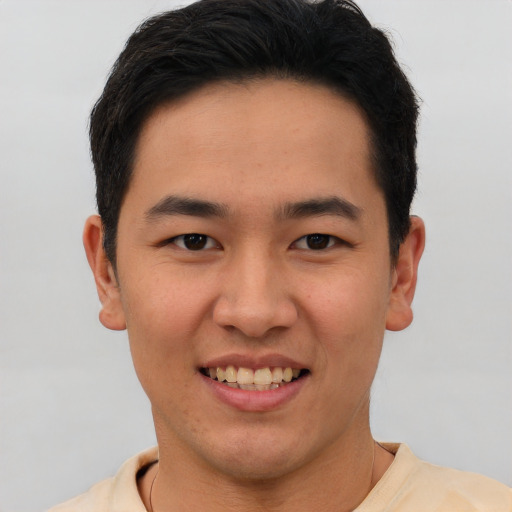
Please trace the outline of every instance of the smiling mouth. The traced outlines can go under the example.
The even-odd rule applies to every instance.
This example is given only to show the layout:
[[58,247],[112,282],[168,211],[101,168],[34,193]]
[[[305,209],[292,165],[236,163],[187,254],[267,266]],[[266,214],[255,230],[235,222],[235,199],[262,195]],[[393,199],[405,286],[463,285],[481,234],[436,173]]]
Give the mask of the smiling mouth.
[[199,370],[203,375],[230,387],[237,389],[256,391],[265,391],[277,389],[301,378],[310,373],[308,369],[299,369],[287,367],[268,367],[256,369],[237,367],[233,365],[229,365],[226,367],[202,368]]

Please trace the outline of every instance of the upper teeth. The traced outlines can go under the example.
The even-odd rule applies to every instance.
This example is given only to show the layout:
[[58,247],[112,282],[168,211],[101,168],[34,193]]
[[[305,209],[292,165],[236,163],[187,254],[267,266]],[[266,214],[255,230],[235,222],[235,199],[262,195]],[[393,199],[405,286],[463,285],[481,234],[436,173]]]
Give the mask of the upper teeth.
[[301,370],[289,367],[269,367],[254,369],[241,367],[237,368],[231,364],[226,367],[209,367],[209,375],[212,379],[216,379],[221,382],[226,381],[229,383],[265,385],[269,385],[273,383],[278,384],[284,382],[291,382],[292,379],[299,376]]

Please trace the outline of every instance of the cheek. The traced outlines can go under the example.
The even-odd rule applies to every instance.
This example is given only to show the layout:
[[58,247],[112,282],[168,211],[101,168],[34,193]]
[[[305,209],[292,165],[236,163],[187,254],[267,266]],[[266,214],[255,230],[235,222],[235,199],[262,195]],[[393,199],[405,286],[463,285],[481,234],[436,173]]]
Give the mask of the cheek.
[[341,362],[346,371],[360,371],[359,362],[366,367],[370,361],[376,366],[380,352],[385,328],[387,306],[389,298],[388,282],[379,275],[354,270],[338,275],[338,279],[330,279],[328,286],[318,287],[310,286],[308,295],[309,311],[318,338],[323,346],[325,359],[333,358]]
[[207,308],[208,296],[206,287],[201,287],[199,282],[192,278],[188,278],[175,271],[171,272],[157,266],[136,281],[132,280],[127,287],[122,289],[122,298],[127,320],[128,330],[148,338],[147,343],[158,343],[161,338],[179,340],[191,334],[198,326],[199,320],[204,314]]
[[192,373],[194,369],[194,339],[201,328],[201,321],[208,307],[205,294],[191,288],[185,283],[168,278],[160,278],[153,273],[135,283],[131,282],[129,288],[122,289],[122,297],[133,360],[139,378],[145,388],[151,387],[153,381],[162,383],[180,381],[186,373]]

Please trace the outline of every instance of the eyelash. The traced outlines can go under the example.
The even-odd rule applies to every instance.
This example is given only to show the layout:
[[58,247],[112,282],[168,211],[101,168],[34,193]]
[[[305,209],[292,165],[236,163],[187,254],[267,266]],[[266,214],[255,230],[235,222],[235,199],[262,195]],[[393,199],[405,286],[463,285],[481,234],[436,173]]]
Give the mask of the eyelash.
[[[219,248],[219,244],[212,238],[206,235],[198,233],[189,233],[177,236],[170,239],[167,242],[175,245],[185,250],[192,251],[198,251],[215,248]],[[186,244],[196,243],[200,247],[192,248]]]
[[[206,235],[198,233],[187,233],[170,239],[165,243],[171,243],[182,249],[189,251],[199,251],[221,247],[214,239]],[[343,242],[343,241],[334,236],[321,233],[314,233],[303,236],[292,243],[292,247],[297,249],[304,250],[321,251]],[[195,248],[190,247],[195,244]],[[310,245],[316,245],[316,248]]]
[[[334,236],[321,233],[314,233],[303,236],[291,244],[297,249],[306,250],[321,251],[329,248],[342,242],[340,239]],[[311,247],[310,244],[317,244],[317,247]],[[301,243],[305,244],[307,247],[300,247]]]

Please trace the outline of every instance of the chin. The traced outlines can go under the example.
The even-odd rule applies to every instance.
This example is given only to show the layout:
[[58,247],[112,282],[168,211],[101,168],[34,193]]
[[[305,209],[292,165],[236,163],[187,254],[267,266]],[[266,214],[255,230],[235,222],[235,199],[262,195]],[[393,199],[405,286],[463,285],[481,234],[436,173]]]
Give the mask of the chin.
[[246,432],[240,435],[225,437],[226,442],[221,445],[217,445],[208,451],[207,460],[211,467],[216,467],[218,471],[236,480],[241,480],[259,482],[267,481],[282,477],[301,467],[308,458],[304,450],[304,444],[299,438],[295,441],[289,436],[279,436],[274,432],[267,432],[267,436],[261,430],[254,436]]

